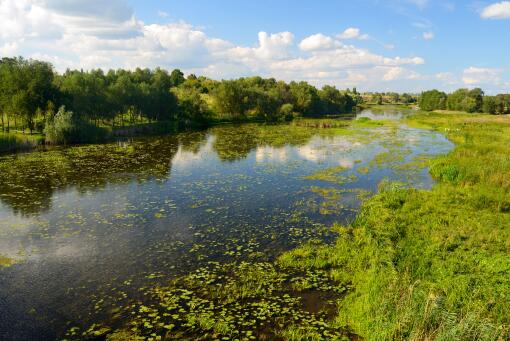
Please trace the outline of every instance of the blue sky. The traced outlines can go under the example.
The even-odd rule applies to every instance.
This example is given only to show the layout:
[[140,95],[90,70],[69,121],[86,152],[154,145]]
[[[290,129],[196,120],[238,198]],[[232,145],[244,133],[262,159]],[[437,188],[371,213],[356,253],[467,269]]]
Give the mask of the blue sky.
[[510,92],[510,70],[508,37],[510,33],[510,1],[366,0],[351,1],[335,0],[312,1],[268,0],[247,1],[231,0],[144,0],[77,1],[73,0],[0,0],[0,56],[20,55],[51,61],[60,72],[68,68],[124,68],[147,67],[180,68],[186,73],[194,73],[218,79],[257,75],[287,80],[306,80],[318,86],[332,84],[342,88],[355,86],[362,90],[377,91],[419,91],[435,87],[448,91],[462,87],[482,87],[489,93]]

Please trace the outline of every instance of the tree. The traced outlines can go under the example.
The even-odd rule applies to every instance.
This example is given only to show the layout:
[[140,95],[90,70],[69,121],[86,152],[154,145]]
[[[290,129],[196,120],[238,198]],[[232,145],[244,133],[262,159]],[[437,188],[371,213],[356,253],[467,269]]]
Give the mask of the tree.
[[347,108],[350,106],[349,95],[343,94],[337,89],[335,87],[326,85],[319,92],[319,96],[321,100],[322,104],[322,114],[339,114],[344,113],[351,110],[353,108]]
[[422,110],[430,111],[437,110],[442,110],[446,109],[446,105],[447,97],[446,93],[436,90],[427,91],[422,93],[419,101],[419,105]]
[[20,119],[29,129],[31,134],[35,127],[35,120],[39,111],[45,110],[47,103],[55,97],[55,88],[53,84],[54,74],[53,67],[49,63],[33,60],[27,60],[20,57],[18,58],[3,58],[0,64],[0,74],[2,78],[0,89],[0,107],[4,113],[7,112],[15,117]]
[[460,89],[449,95],[447,101],[447,108],[450,110],[470,112],[470,113],[477,112],[481,112],[483,109],[483,98],[484,94],[482,90],[478,88],[472,90],[464,89]]
[[72,112],[66,110],[63,105],[54,116],[48,118],[44,131],[46,137],[46,141],[50,143],[60,144],[89,142],[96,142],[104,139],[106,132],[102,129],[98,128],[83,120]]
[[400,100],[405,104],[409,104],[416,103],[417,101],[415,97],[407,93],[405,93],[400,96]]
[[184,74],[178,69],[174,69],[176,70],[173,70],[170,76],[171,84],[172,87],[176,87],[185,82]]
[[265,91],[258,89],[251,92],[252,96],[250,97],[254,98],[254,105],[253,110],[256,116],[266,121],[273,122],[280,120],[279,111],[280,104],[277,95],[277,91]]
[[291,121],[294,117],[294,109],[293,105],[289,103],[284,103],[279,109],[280,116],[285,120],[287,121]]
[[188,125],[194,122],[195,123],[204,124],[210,119],[210,111],[207,104],[203,99],[198,89],[191,87],[180,87],[178,88],[173,88],[172,93],[176,96],[178,103],[178,119]]
[[293,99],[294,109],[298,112],[305,116],[317,116],[321,114],[321,105],[320,100],[317,89],[311,85],[306,82],[291,82],[289,86]]
[[240,81],[227,80],[229,81],[222,81],[216,89],[213,94],[215,101],[215,105],[220,114],[233,119],[239,119],[246,116],[247,102],[248,101],[247,94]]
[[495,113],[499,115],[501,115],[506,114],[504,115],[510,114],[510,94],[498,94],[495,98],[496,105],[496,109]]
[[483,99],[483,111],[484,113],[495,114],[497,109],[496,101],[495,97],[491,96],[485,96]]

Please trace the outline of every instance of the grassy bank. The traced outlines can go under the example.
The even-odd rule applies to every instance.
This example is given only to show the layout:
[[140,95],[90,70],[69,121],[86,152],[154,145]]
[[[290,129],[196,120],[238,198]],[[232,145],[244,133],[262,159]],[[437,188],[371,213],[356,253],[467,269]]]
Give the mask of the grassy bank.
[[379,194],[366,202],[356,221],[350,227],[337,227],[341,232],[335,246],[307,245],[281,256],[280,262],[284,267],[326,270],[332,279],[350,288],[349,294],[339,303],[339,312],[334,324],[338,326],[349,326],[357,334],[369,340],[409,339],[468,340],[493,340],[509,338],[510,316],[510,117],[500,117],[460,114],[420,113],[405,122],[412,126],[426,127],[444,132],[457,146],[451,153],[432,162],[430,172],[439,182],[431,191],[404,189],[394,184],[383,185]]

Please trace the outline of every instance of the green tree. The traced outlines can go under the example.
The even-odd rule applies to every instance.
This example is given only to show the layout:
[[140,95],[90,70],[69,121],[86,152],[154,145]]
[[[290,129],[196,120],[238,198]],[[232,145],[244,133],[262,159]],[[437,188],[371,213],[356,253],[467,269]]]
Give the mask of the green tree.
[[178,69],[176,69],[172,71],[170,75],[171,85],[172,87],[176,87],[180,85],[185,82],[184,74]]
[[482,90],[478,88],[472,90],[464,89],[460,89],[449,95],[447,99],[447,109],[452,110],[459,111],[463,111],[471,113],[476,112],[481,112],[483,109],[483,98],[484,94]]
[[427,91],[422,93],[420,97],[419,104],[420,108],[425,111],[442,110],[446,109],[446,105],[447,97],[446,93],[436,90]]
[[293,100],[294,109],[298,112],[305,116],[317,116],[321,114],[321,102],[318,93],[317,89],[313,86],[303,81],[298,83],[296,82],[291,82],[289,85]]
[[177,110],[178,114],[178,119],[188,125],[194,123],[205,124],[210,118],[210,111],[206,102],[203,100],[202,95],[198,89],[193,87],[180,87],[178,88],[173,88],[172,92],[176,97],[178,102],[178,106]]
[[492,114],[496,114],[497,106],[496,102],[496,98],[493,96],[485,96],[483,99],[483,112],[485,113]]
[[219,114],[232,119],[237,119],[244,118],[246,115],[247,105],[248,99],[246,90],[241,85],[240,81],[229,80],[227,81],[222,81],[218,86],[213,93],[216,109],[218,110]]

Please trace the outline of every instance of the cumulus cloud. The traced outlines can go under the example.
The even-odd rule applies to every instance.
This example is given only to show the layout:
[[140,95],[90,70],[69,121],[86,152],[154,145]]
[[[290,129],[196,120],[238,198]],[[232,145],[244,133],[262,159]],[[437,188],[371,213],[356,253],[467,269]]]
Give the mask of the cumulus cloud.
[[501,2],[492,4],[484,8],[481,13],[481,17],[485,19],[510,19],[510,1],[503,1]]
[[368,40],[369,38],[370,37],[366,34],[362,34],[360,29],[358,28],[350,27],[352,28],[348,28],[343,32],[337,36],[338,39],[345,40],[349,39]]
[[486,84],[497,85],[501,83],[501,75],[503,71],[502,69],[484,68],[470,67],[464,70],[462,80],[464,84],[470,86],[481,85]]
[[435,34],[433,32],[429,31],[430,32],[424,32],[423,35],[423,39],[427,40],[431,40],[435,38]]
[[258,46],[253,48],[247,47],[236,47],[230,50],[230,55],[237,58],[250,60],[257,59],[283,59],[289,56],[289,47],[293,44],[294,36],[291,32],[283,32],[271,34],[264,32],[259,32],[258,37]]
[[314,34],[302,40],[299,46],[301,50],[305,51],[309,51],[326,50],[333,48],[335,44],[334,40],[330,37],[326,36],[322,34]]

